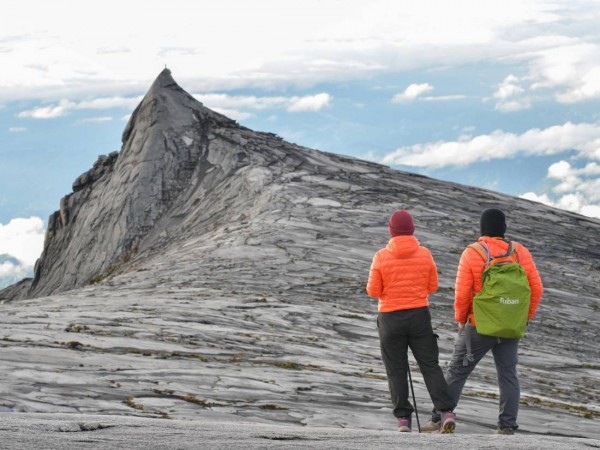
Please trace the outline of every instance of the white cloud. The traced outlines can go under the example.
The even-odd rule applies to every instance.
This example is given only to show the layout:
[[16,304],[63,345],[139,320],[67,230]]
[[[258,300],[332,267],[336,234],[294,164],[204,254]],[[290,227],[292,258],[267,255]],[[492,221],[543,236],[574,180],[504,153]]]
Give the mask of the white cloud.
[[586,74],[582,76],[578,83],[569,90],[557,95],[557,100],[562,103],[575,103],[587,100],[600,98],[600,66],[591,68]]
[[551,165],[548,170],[548,177],[558,179],[564,178],[569,175],[569,173],[571,170],[571,165],[567,162],[562,160],[558,162]]
[[531,101],[528,99],[519,99],[521,100],[516,100],[502,101],[497,103],[495,107],[496,110],[506,113],[519,111],[531,108]]
[[195,98],[206,106],[212,109],[235,110],[246,109],[261,110],[285,107],[290,101],[290,99],[282,96],[272,97],[242,96],[234,96],[227,94],[212,93],[208,94],[194,94]]
[[539,195],[533,192],[528,192],[523,194],[519,197],[529,200],[545,204],[551,206],[555,206],[548,196],[547,194],[543,194]]
[[99,117],[95,117],[85,118],[77,121],[77,123],[101,123],[111,121],[113,120],[112,117],[106,116],[103,116]]
[[290,103],[288,107],[287,106],[287,111],[292,112],[317,111],[321,110],[325,107],[329,106],[332,100],[332,96],[327,93],[318,93],[320,94],[298,97],[298,96],[290,98]]
[[317,111],[331,104],[333,97],[327,93],[321,93],[313,95],[285,97],[285,96],[264,97],[252,96],[234,96],[226,94],[219,94],[213,93],[209,94],[194,94],[195,98],[200,101],[206,106],[227,116],[241,121],[254,115],[246,110],[257,110],[280,109],[284,108],[289,112],[312,111]]
[[43,220],[38,217],[31,217],[29,218],[17,218],[13,219],[6,225],[0,224],[0,254],[7,254],[19,260],[27,267],[32,267],[42,251],[43,247],[45,232]]
[[[500,3],[472,0],[405,2],[346,0],[343,4],[338,1],[307,0],[300,2],[262,1],[260,8],[244,0],[222,0],[207,7],[201,2],[172,0],[169,5],[149,0],[142,23],[132,32],[130,18],[139,14],[139,3],[107,0],[101,4],[74,4],[68,0],[45,2],[21,0],[4,12],[5,21],[0,31],[0,41],[5,49],[0,77],[0,99],[43,99],[76,98],[90,92],[113,95],[117,92],[141,92],[165,64],[196,90],[220,90],[238,87],[309,85],[317,82],[362,79],[366,76],[439,67],[457,67],[475,63],[514,60],[532,64],[532,76],[541,83],[551,80],[571,80],[560,88],[567,95],[587,97],[595,88],[588,57],[587,71],[580,57],[564,64],[569,76],[560,78],[560,57],[551,56],[563,46],[597,46],[594,41],[598,14],[594,5],[570,1],[506,0]],[[194,20],[181,20],[181,17],[203,17],[202,28]],[[237,32],[224,35],[223,27]],[[106,33],[106,23],[110,23],[110,33]],[[587,83],[582,77],[590,73]]]
[[600,218],[600,204],[589,204],[587,199],[580,194],[567,194],[558,198],[557,200],[553,200],[546,194],[539,195],[533,192],[529,192],[522,195],[520,197],[550,206],[580,214],[589,217]]
[[34,108],[34,109],[21,112],[18,115],[19,118],[42,119],[52,119],[64,116],[68,114],[68,110],[73,108],[75,104],[67,100],[62,99],[57,106],[49,106]]
[[523,96],[525,89],[519,85],[520,81],[515,75],[508,75],[503,81],[493,95],[498,101],[495,106],[495,109],[501,112],[513,112],[531,108],[531,101],[527,96]]
[[600,98],[600,45],[596,42],[586,42],[580,38],[569,38],[549,48],[531,53],[530,70],[528,77],[531,81],[531,89],[536,90],[547,89],[554,93],[554,97],[558,102],[569,104]]
[[494,97],[502,100],[521,93],[525,90],[517,84],[519,80],[513,75],[508,75],[499,86],[497,91],[494,93]]
[[81,109],[85,110],[90,109],[107,109],[118,108],[133,109],[140,103],[144,96],[140,96],[128,97],[119,97],[97,98],[90,100],[84,100],[74,105],[74,109]]
[[121,108],[134,109],[138,104],[142,100],[143,96],[138,96],[129,98],[121,97],[99,98],[90,100],[86,100],[79,102],[73,102],[66,99],[60,100],[59,105],[51,106],[38,107],[30,110],[19,112],[18,118],[42,119],[52,119],[65,116],[72,110],[97,110],[117,108]]
[[585,216],[597,218],[600,218],[600,205],[583,205],[580,211],[581,214]]
[[553,163],[548,169],[547,177],[557,184],[551,189],[554,194],[544,193],[539,195],[533,192],[528,192],[521,197],[556,207],[579,213],[587,216],[600,218],[600,165],[592,161],[582,168],[573,167],[569,162],[563,160]]
[[25,127],[10,127],[8,130],[9,132],[14,133],[22,133],[27,131],[27,128]]
[[219,113],[224,115],[229,118],[239,121],[245,120],[254,117],[253,113],[232,109],[218,107],[214,107],[213,110]]
[[425,96],[425,94],[434,90],[434,87],[428,83],[422,83],[420,84],[411,84],[401,93],[396,94],[392,98],[392,103],[398,104],[409,103],[420,100],[431,102],[453,101],[466,99],[468,96],[458,94],[454,95],[434,96]]
[[548,178],[560,182],[552,188],[555,193],[580,193],[586,198],[590,199],[591,201],[600,203],[600,165],[594,162],[590,162],[584,168],[576,168],[571,166],[571,164],[565,161],[560,161],[551,165],[548,170]]
[[2,289],[25,278],[32,276],[32,272],[30,268],[26,268],[17,261],[10,258],[6,258],[2,255],[0,255],[0,289]]
[[45,234],[44,224],[41,218],[35,217],[28,218],[17,218],[13,219],[6,225],[0,224],[0,287],[3,287],[18,280],[32,275],[35,262],[42,252]]
[[456,95],[434,96],[430,96],[422,97],[422,100],[427,101],[448,101],[463,100],[467,98],[467,96],[458,94]]
[[411,102],[415,100],[420,96],[424,94],[433,91],[434,87],[428,83],[415,84],[413,83],[407,87],[404,91],[393,96],[392,101],[394,103],[407,103]]
[[124,53],[130,53],[131,51],[129,48],[121,46],[116,46],[118,47],[101,47],[97,49],[97,53],[99,54]]
[[499,130],[487,135],[481,135],[457,141],[427,143],[400,148],[384,156],[382,163],[387,164],[398,164],[419,167],[439,168],[449,166],[464,166],[480,161],[486,161],[511,157],[517,154],[548,155],[574,150],[582,157],[593,160],[600,160],[600,125],[587,123],[575,124],[568,122],[563,125],[558,125],[543,129],[532,129],[520,135]]

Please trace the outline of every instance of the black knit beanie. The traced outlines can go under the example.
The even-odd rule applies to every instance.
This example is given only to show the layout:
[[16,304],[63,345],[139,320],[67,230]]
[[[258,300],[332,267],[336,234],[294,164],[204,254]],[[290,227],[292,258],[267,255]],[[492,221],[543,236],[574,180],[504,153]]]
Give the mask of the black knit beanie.
[[507,226],[506,228],[505,214],[499,209],[490,208],[483,211],[480,218],[480,228],[481,236],[498,237],[504,238]]

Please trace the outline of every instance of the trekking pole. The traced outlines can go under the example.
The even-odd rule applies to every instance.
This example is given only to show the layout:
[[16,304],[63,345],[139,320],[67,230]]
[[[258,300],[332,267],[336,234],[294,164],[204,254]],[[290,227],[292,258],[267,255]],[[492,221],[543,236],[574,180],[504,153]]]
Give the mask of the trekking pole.
[[410,384],[415,412],[418,429],[418,432],[421,433],[421,431],[418,413],[415,395],[413,385],[411,373],[409,364],[408,363],[407,368],[408,376]]

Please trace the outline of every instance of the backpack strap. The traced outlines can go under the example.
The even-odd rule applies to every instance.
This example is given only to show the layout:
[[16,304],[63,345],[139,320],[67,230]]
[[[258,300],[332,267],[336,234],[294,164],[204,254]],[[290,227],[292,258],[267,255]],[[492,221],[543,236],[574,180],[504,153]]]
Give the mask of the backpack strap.
[[463,366],[467,366],[474,361],[474,357],[472,352],[471,335],[470,320],[466,320],[468,321],[464,325],[464,332],[466,349],[466,353],[463,358]]
[[[520,258],[517,249],[518,242],[510,241],[510,245],[512,246],[512,251],[510,252],[510,256],[516,255],[516,262],[520,264]],[[510,246],[509,249],[510,251]]]
[[503,254],[497,256],[493,258],[513,257],[511,256],[515,253],[516,247],[513,241],[505,241],[508,245],[507,251]]
[[485,262],[485,268],[489,265],[491,260],[506,257],[510,257],[514,260],[513,255],[517,257],[516,261],[520,263],[520,259],[517,250],[517,243],[513,241],[505,241],[509,245],[506,253],[499,255],[495,256],[491,256],[489,249],[486,243],[482,244],[483,243],[478,242],[468,245],[468,248],[472,248],[474,250],[482,257]]
[[482,257],[485,262],[485,266],[487,266],[490,262],[490,254],[489,249],[485,246],[478,242],[468,245],[468,248],[472,248],[474,250]]
[[[513,241],[504,241],[508,243],[508,248],[505,254],[499,255],[495,257],[492,257],[492,259],[499,258],[504,258],[509,257],[514,261],[520,264],[520,260],[519,255],[517,251],[517,243]],[[515,257],[516,255],[516,259],[515,261]]]

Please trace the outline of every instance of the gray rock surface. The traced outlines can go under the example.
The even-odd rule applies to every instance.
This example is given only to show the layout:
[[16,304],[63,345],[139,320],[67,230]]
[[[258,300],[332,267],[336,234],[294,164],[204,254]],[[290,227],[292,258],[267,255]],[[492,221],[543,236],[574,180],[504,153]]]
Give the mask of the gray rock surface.
[[62,450],[66,448],[89,449],[188,449],[350,449],[363,450],[393,448],[462,450],[466,448],[547,450],[574,450],[600,447],[600,440],[578,439],[532,435],[509,436],[451,435],[400,434],[396,432],[324,427],[301,428],[292,426],[259,424],[241,421],[230,422],[161,420],[140,418],[90,415],[42,414],[16,414],[7,416],[0,414],[0,447],[13,450],[40,448],[51,450]]
[[[530,247],[547,288],[538,314],[521,345],[522,407],[519,420],[523,434],[553,434],[568,437],[600,438],[598,316],[600,305],[600,222],[517,198],[390,169],[381,165],[300,147],[269,134],[253,132],[203,107],[177,86],[167,71],[162,73],[134,114],[124,133],[124,148],[117,156],[102,157],[92,170],[78,180],[53,219],[33,286],[5,289],[0,307],[0,407],[15,412],[127,415],[171,419],[294,425],[298,430],[320,426],[377,430],[395,429],[375,325],[376,303],[363,292],[372,255],[388,241],[387,218],[397,208],[408,208],[414,215],[419,241],[431,249],[440,271],[440,291],[431,297],[433,322],[440,337],[441,364],[448,362],[455,332],[452,309],[454,276],[462,248],[477,237],[479,212],[493,205],[508,212],[508,236]],[[489,434],[496,426],[498,393],[492,359],[487,356],[469,380],[457,411],[460,434]],[[412,367],[422,422],[431,405],[416,366]]]

